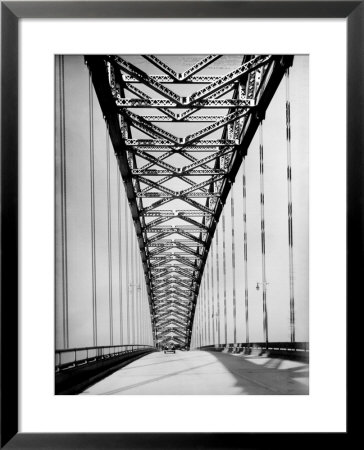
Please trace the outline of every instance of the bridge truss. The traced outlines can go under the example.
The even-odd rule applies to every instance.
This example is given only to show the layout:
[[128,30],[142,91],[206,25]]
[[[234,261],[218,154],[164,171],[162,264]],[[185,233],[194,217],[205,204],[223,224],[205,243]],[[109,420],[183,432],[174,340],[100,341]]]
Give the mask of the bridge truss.
[[136,232],[145,275],[155,344],[170,341],[189,347],[196,304],[205,264],[217,223],[233,182],[255,133],[286,70],[292,65],[293,57],[278,55],[241,55],[238,66],[223,75],[217,74],[213,67],[222,55],[210,55],[203,57],[184,72],[179,72],[155,55],[142,55],[152,72],[142,70],[128,58],[112,55],[85,57],[109,132],[125,188]]

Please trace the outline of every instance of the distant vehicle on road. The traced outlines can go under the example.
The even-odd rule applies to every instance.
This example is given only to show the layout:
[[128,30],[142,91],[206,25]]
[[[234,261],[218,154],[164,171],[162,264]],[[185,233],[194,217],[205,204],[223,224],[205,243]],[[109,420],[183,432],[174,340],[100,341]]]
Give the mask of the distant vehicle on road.
[[168,353],[175,353],[175,347],[173,343],[169,343],[171,344],[166,344],[164,348],[164,352],[165,354]]

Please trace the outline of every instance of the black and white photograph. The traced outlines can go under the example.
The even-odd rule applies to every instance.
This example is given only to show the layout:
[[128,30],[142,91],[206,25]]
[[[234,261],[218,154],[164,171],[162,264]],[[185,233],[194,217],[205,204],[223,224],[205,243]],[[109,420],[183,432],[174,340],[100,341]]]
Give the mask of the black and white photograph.
[[55,55],[55,362],[55,395],[309,395],[309,56],[304,54],[103,54],[69,55]]

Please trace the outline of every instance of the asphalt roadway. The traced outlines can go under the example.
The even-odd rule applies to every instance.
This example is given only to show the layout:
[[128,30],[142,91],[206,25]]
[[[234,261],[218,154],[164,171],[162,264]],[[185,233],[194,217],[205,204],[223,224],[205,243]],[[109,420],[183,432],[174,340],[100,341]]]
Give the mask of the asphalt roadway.
[[308,363],[275,358],[264,357],[249,355],[236,355],[195,350],[197,351],[178,351],[174,354],[159,352],[152,353],[139,359],[119,370],[85,390],[81,395],[133,395],[137,394],[172,395],[180,394],[185,395],[296,395],[308,394]]

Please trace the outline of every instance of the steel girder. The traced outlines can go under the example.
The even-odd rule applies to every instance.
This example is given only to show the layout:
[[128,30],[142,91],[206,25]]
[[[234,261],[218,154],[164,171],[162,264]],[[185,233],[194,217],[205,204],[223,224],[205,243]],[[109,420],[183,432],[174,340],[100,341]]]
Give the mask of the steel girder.
[[[210,74],[221,55],[207,55],[187,70],[180,73],[153,54],[142,57],[164,75],[147,73],[120,56],[105,55],[85,57],[109,132],[124,183],[138,240],[146,282],[155,342],[172,340],[189,346],[196,304],[203,271],[216,226],[235,177],[259,124],[264,118],[266,110],[286,70],[293,62],[293,56],[249,55],[241,56],[241,64],[223,75]],[[176,130],[183,123],[186,130],[193,123],[208,123],[199,130],[181,137],[162,127],[164,123]],[[189,95],[179,95],[173,89],[174,85],[196,85],[195,91]],[[218,115],[209,113],[212,108],[220,108]],[[157,94],[156,99],[148,95],[151,90]],[[186,205],[186,209],[180,209],[181,202]],[[133,97],[126,97],[125,92],[131,93]],[[174,202],[178,202],[178,208],[173,208]],[[172,183],[178,185],[177,189],[171,187]],[[205,115],[200,109],[208,111]]]

